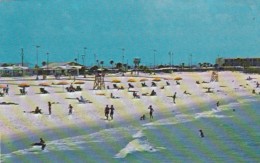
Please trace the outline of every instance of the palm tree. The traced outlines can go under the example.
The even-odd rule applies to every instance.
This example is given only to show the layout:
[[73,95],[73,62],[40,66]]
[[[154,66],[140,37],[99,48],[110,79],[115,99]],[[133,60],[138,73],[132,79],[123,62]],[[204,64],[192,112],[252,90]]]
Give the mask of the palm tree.
[[113,67],[114,61],[112,60],[110,60],[110,63],[113,70]]
[[42,66],[45,66],[46,64],[46,62],[44,60],[42,63]]
[[100,63],[103,69],[103,67],[104,61],[100,61]]
[[122,68],[122,63],[118,62],[117,64],[116,62],[116,68],[118,69]]
[[96,60],[97,65],[99,68],[99,60]]

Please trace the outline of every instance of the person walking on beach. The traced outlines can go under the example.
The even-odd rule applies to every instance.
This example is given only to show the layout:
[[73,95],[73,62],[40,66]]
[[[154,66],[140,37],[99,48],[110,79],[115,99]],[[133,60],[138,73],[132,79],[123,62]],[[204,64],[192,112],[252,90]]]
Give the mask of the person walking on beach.
[[72,114],[72,110],[73,108],[71,104],[69,104],[69,111],[68,115],[71,115]]
[[105,110],[105,116],[108,121],[108,117],[110,108],[109,109],[108,105],[106,105]]
[[7,83],[5,90],[6,95],[8,95],[9,89],[9,85]]
[[51,102],[48,102],[48,106],[49,114],[50,116],[52,112],[51,111]]
[[175,105],[176,96],[177,92],[176,94],[176,91],[172,97],[173,98],[173,102]]
[[150,119],[153,119],[153,114],[154,108],[153,110],[152,106],[151,104],[148,108],[150,111]]
[[110,116],[111,120],[113,120],[113,116],[115,108],[114,109],[113,105],[111,105],[110,110]]

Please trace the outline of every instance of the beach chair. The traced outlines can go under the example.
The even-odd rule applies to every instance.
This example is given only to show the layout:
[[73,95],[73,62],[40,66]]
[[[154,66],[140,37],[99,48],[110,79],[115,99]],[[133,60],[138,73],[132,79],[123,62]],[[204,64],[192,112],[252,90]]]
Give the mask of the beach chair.
[[155,87],[157,86],[155,82],[152,82],[152,85],[150,86]]
[[0,97],[3,97],[4,95],[4,93],[0,92]]
[[50,93],[48,91],[43,88],[40,88],[40,92],[44,94]]
[[27,92],[22,89],[20,89],[20,93],[23,95],[27,94]]
[[142,87],[146,87],[148,86],[144,83],[146,82],[142,83],[141,82]]
[[82,88],[79,86],[77,86],[75,90],[78,91],[82,91]]
[[118,89],[118,86],[115,84],[113,84],[114,89]]
[[134,87],[132,84],[128,83],[129,88],[127,89],[131,88],[135,88]]
[[156,92],[153,90],[150,95],[151,96],[156,96]]

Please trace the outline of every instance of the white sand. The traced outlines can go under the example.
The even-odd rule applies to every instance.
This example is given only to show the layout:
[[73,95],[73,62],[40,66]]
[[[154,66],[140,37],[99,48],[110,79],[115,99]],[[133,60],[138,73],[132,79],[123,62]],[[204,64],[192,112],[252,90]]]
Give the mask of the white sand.
[[[65,86],[50,85],[52,87],[45,87],[51,94],[40,94],[39,83],[45,82],[50,83],[56,83],[62,80],[26,80],[29,79],[35,79],[35,77],[24,78],[24,81],[11,78],[1,78],[0,84],[4,85],[8,83],[10,88],[9,95],[0,98],[0,102],[13,102],[19,105],[0,105],[0,123],[1,139],[7,139],[13,136],[17,136],[28,133],[35,132],[39,130],[54,129],[84,124],[84,127],[93,125],[98,126],[103,126],[108,123],[125,124],[129,123],[142,124],[139,119],[141,115],[146,114],[147,119],[146,122],[150,122],[148,106],[152,105],[154,109],[154,120],[158,120],[161,117],[171,117],[175,114],[189,112],[195,109],[210,110],[216,107],[216,102],[220,101],[220,105],[241,99],[246,96],[251,96],[259,99],[260,95],[253,95],[251,90],[255,89],[258,94],[260,92],[260,88],[256,88],[256,81],[260,82],[260,75],[245,74],[237,72],[219,72],[219,82],[208,83],[197,85],[196,81],[205,81],[209,82],[211,77],[211,72],[191,73],[158,74],[151,76],[144,74],[139,75],[143,77],[135,77],[110,75],[104,79],[107,81],[105,86],[109,85],[110,90],[92,90],[93,84],[93,77],[88,76],[84,85],[80,85],[84,91],[69,93],[65,91]],[[128,92],[128,78],[135,78],[138,82],[131,83],[139,96],[143,93],[150,93],[153,89],[157,92],[157,96],[143,96],[139,99],[133,99],[132,92]],[[106,104],[111,105],[113,104],[115,108],[114,121],[105,121],[104,110]],[[27,88],[28,95],[20,95],[18,84],[24,82],[34,85]],[[122,81],[119,85],[122,85],[127,89],[121,90],[112,89],[112,79],[118,79]],[[94,103],[81,104],[74,98],[82,96]],[[37,105],[41,108],[44,114],[40,115],[29,113],[23,113],[34,110]],[[151,87],[152,77],[162,77],[161,81],[157,82],[157,87]],[[180,85],[176,85],[174,80],[165,80],[162,78],[168,78],[172,79],[178,76],[183,78]],[[48,115],[48,101],[58,103],[52,105],[52,115]],[[142,89],[140,79],[147,78],[146,84],[149,86]],[[172,96],[174,92],[177,92],[176,104],[173,105],[172,98],[166,96]],[[73,107],[73,115],[68,116],[68,107],[71,103]],[[214,93],[205,93],[207,89],[202,87],[211,87]],[[110,96],[111,91],[117,97],[121,97],[118,99],[111,99]],[[185,90],[193,95],[188,95],[182,94]],[[254,80],[245,80],[250,75]],[[166,81],[170,82],[170,86],[166,86]],[[70,83],[74,80],[65,80]],[[164,85],[164,89],[159,89]],[[83,77],[79,80],[85,80]],[[96,94],[105,94],[105,96],[101,95]]]

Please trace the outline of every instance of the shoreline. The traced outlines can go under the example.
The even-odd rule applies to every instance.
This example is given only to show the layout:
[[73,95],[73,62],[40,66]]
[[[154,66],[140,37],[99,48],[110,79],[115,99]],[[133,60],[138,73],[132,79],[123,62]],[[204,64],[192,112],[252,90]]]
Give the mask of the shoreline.
[[[24,96],[16,95],[17,88],[11,84],[11,95],[0,98],[0,102],[5,101],[11,101],[16,102],[20,105],[0,106],[0,113],[2,114],[1,127],[1,131],[5,131],[1,135],[1,144],[9,143],[14,141],[18,141],[22,137],[23,141],[27,138],[40,137],[40,133],[51,133],[51,131],[57,131],[57,136],[65,136],[61,133],[66,133],[66,130],[70,130],[70,132],[76,131],[83,134],[89,131],[97,132],[107,127],[111,127],[133,126],[142,126],[143,123],[149,123],[149,112],[148,107],[151,103],[155,109],[153,122],[163,118],[172,117],[177,113],[185,113],[211,110],[215,105],[216,101],[221,101],[221,105],[225,105],[225,103],[235,102],[242,99],[253,98],[259,99],[260,95],[254,95],[250,92],[254,84],[245,80],[247,74],[239,73],[225,72],[221,74],[231,78],[223,80],[219,83],[204,84],[215,88],[214,93],[206,94],[203,85],[195,85],[195,80],[204,80],[209,77],[210,72],[200,74],[201,78],[194,78],[198,73],[194,73],[188,73],[174,74],[174,76],[185,76],[180,87],[176,86],[174,81],[170,81],[171,85],[162,90],[160,86],[166,84],[163,79],[156,88],[140,88],[139,82],[133,83],[137,88],[139,94],[146,91],[156,90],[158,95],[154,97],[146,96],[142,96],[141,99],[133,99],[132,94],[126,90],[119,91],[114,89],[104,90],[91,90],[92,85],[92,81],[86,81],[83,92],[69,93],[65,92],[59,93],[55,93],[56,90],[62,91],[62,87],[51,87],[51,94],[46,95],[36,94],[37,88],[29,87],[30,91],[28,95]],[[27,116],[23,111],[30,111],[38,104],[44,111],[45,115],[47,111],[47,101],[54,100],[62,103],[53,106],[53,116],[43,115],[38,116],[31,114]],[[106,104],[114,104],[116,108],[114,122],[104,122],[104,108]],[[67,98],[74,98],[82,95],[94,103],[88,104],[78,104],[76,100]],[[166,96],[172,95],[173,91],[177,91],[177,104],[173,106],[172,99]],[[74,111],[71,119],[69,119],[67,107],[70,102],[74,107]],[[127,87],[126,79],[134,77],[109,77],[109,79],[118,78],[124,82],[120,83]],[[121,99],[112,99],[108,97],[111,92],[112,92]],[[193,94],[190,96],[181,94],[184,90],[188,90]],[[140,116],[146,114],[147,120],[144,122],[139,120]],[[172,74],[161,74],[162,78],[171,77],[172,79]],[[100,92],[105,92],[105,96],[96,95]],[[40,83],[45,81],[31,81],[34,83]],[[240,84],[247,86],[246,88],[239,87]],[[219,93],[215,89],[223,89]],[[222,85],[226,85],[226,87],[219,87]],[[231,81],[236,79],[235,83]],[[256,80],[259,81],[258,75]],[[146,82],[150,85],[150,81]],[[237,86],[238,90],[234,90]],[[258,93],[260,89],[256,89]]]

